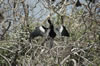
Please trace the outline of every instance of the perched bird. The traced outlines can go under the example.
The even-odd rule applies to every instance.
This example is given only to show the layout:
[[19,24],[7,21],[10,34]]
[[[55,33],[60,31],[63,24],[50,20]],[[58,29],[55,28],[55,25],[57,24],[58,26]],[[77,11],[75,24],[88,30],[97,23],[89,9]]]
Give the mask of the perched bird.
[[55,0],[50,0],[53,2],[55,2]]
[[4,19],[4,17],[2,13],[0,13],[0,24]]
[[50,41],[49,39],[50,43],[50,48],[54,47],[53,46],[53,43],[54,39],[56,36],[56,31],[55,33],[54,28],[53,24],[52,24],[50,19],[48,19],[49,27],[48,37],[50,37]]
[[90,2],[95,3],[95,0],[89,0]]
[[52,24],[50,19],[48,19],[48,22],[50,26],[49,27],[50,30],[48,36],[49,34],[49,38],[50,36],[53,40],[56,36],[56,33],[55,33],[53,24]]
[[51,0],[51,4],[52,4],[57,0]]
[[70,36],[69,33],[66,28],[63,24],[64,23],[63,18],[63,16],[61,16],[61,20],[62,24],[61,24],[60,28],[56,28],[56,30],[58,30],[61,36],[64,36],[69,37]]
[[43,26],[39,26],[34,28],[36,29],[34,31],[30,33],[29,42],[31,42],[31,39],[35,39],[34,38],[39,36],[43,37],[46,33],[48,29],[49,28],[47,28]]
[[79,0],[77,0],[76,4],[74,5],[77,7],[81,6],[82,5]]
[[61,36],[63,36],[70,37],[70,36],[65,26],[63,25],[62,24],[59,31]]

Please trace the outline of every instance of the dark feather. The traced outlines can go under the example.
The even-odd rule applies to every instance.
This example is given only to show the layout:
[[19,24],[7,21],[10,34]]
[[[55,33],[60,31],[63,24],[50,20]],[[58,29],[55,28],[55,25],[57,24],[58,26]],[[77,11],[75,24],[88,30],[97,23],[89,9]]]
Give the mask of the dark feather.
[[95,3],[95,0],[90,0],[90,2]]
[[41,26],[38,27],[36,27],[34,31],[30,33],[29,41],[30,43],[32,38],[33,39],[39,36],[43,37],[46,32],[48,29],[49,28],[47,28],[43,26],[42,26],[45,30],[45,33],[40,30],[39,27]]
[[61,33],[61,36],[65,36],[70,37],[69,33],[68,32],[65,27],[64,25],[63,28],[63,29]]
[[77,7],[81,6],[81,4],[79,0],[77,0],[76,4],[76,8]]
[[55,34],[53,23],[52,25],[50,18],[48,21],[49,25],[50,23],[49,30],[50,28],[49,35],[51,38],[55,38],[56,36],[56,32]]

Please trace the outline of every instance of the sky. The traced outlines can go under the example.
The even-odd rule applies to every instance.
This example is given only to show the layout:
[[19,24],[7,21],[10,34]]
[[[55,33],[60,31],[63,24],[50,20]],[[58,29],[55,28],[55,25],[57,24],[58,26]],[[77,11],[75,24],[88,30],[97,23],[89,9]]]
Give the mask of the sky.
[[[30,15],[35,17],[35,18],[38,18],[41,17],[41,19],[45,19],[46,16],[50,13],[49,11],[44,8],[44,6],[41,3],[38,3],[36,7],[33,11],[30,12]],[[35,5],[34,5],[37,2],[37,0],[26,0],[26,3],[29,4],[30,7],[34,7]],[[71,13],[72,6],[67,7],[67,14],[70,14]],[[61,1],[60,0],[56,0],[56,2],[54,4],[55,4]],[[42,8],[43,10],[41,10]],[[40,10],[41,10],[41,11]],[[40,12],[39,12],[40,11]],[[43,15],[43,16],[42,16]]]
[[[41,19],[45,19],[45,18],[50,12],[44,8],[44,6],[41,3],[39,3],[36,5],[36,8],[34,10],[30,12],[30,16],[36,17],[35,18],[38,18],[41,17]],[[66,7],[66,15],[70,15],[72,13],[72,8],[74,7],[72,5],[70,5]],[[38,0],[26,0],[26,3],[29,4],[30,7],[34,7],[35,6],[35,4]],[[54,3],[54,5],[62,0],[56,0],[56,2]],[[80,0],[81,3],[85,3],[85,0]],[[43,10],[41,10],[42,8]],[[40,0],[41,1],[41,0]],[[40,10],[41,10],[41,11]]]

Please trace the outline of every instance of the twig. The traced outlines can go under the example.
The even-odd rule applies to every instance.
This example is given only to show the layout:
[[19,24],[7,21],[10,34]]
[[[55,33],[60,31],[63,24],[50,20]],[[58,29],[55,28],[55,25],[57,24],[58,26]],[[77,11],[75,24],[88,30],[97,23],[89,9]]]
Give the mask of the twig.
[[6,50],[12,53],[16,53],[14,52],[13,51],[3,47],[0,47],[0,49]]
[[7,58],[1,54],[0,55],[6,62],[7,60],[8,65],[11,66],[11,64]]
[[30,42],[30,47],[29,50],[25,53],[25,57],[26,56],[28,52],[32,49],[32,44]]
[[11,22],[9,22],[9,24],[7,28],[5,30],[1,36],[1,38],[0,39],[3,40],[4,36],[10,27],[11,26]]
[[74,52],[74,54],[75,54],[83,59],[85,60],[83,61],[86,61],[94,66],[95,66],[97,65],[93,63],[84,57],[79,55],[77,52]]
[[14,59],[13,59],[11,64],[12,66],[16,66],[17,65],[17,61],[15,60],[17,60],[19,56],[18,55],[19,50],[17,50],[15,54]]
[[75,59],[71,59],[72,62],[73,60],[74,66],[77,66],[77,63]]
[[70,55],[69,55],[63,59],[60,64],[62,66],[65,61],[70,58]]

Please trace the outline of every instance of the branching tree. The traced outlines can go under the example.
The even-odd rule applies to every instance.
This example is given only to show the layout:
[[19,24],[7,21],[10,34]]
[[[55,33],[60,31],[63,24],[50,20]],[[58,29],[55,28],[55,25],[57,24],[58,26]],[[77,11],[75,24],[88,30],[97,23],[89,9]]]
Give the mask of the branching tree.
[[[100,0],[0,0],[0,66],[100,66],[100,41]],[[61,24],[61,16],[64,16],[64,24],[69,32],[70,33],[70,37],[69,38],[58,36],[54,39],[54,43],[52,48],[50,49],[49,47],[50,41],[44,37],[43,38],[43,39],[40,37],[35,38],[30,44],[29,39],[29,35],[35,28],[36,27],[40,25],[46,25],[44,26],[48,27],[47,21],[49,17],[50,18],[55,28]],[[40,45],[43,43],[44,43],[44,46]],[[44,42],[44,40],[44,39],[48,40]]]

